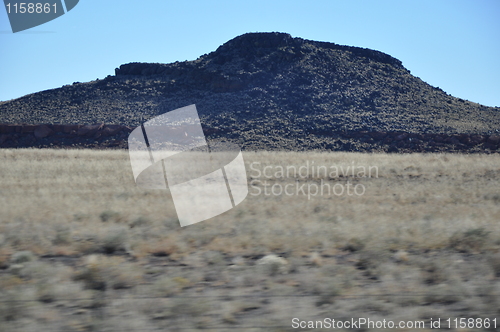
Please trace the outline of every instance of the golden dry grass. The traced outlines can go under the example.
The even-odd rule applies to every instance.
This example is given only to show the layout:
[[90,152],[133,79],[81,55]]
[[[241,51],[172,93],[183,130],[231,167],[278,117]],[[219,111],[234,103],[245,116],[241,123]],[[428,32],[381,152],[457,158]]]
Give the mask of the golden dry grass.
[[[6,321],[10,330],[23,329],[39,319],[47,328],[72,330],[121,329],[133,316],[135,329],[150,329],[176,325],[195,328],[236,324],[247,326],[260,325],[291,326],[291,316],[309,320],[334,315],[346,317],[426,318],[426,308],[433,308],[437,316],[457,315],[460,306],[478,317],[499,314],[495,306],[499,301],[500,197],[500,155],[419,154],[400,155],[345,153],[244,152],[248,178],[252,185],[247,199],[235,208],[217,217],[183,228],[179,226],[171,198],[167,191],[139,189],[134,182],[126,151],[54,150],[0,150],[0,300],[27,299],[27,306],[8,308],[0,305],[0,321]],[[258,176],[256,169],[276,172],[281,167],[312,165],[331,167],[376,167],[378,173],[370,177],[317,175],[310,172],[307,177]],[[255,195],[265,182],[280,187],[359,184],[366,188],[363,195],[318,195],[309,197],[293,190],[293,195]],[[257,264],[257,260],[270,253],[286,258],[287,266]],[[72,297],[82,298],[78,305],[64,304],[63,308],[47,312],[46,305]],[[182,297],[204,294],[209,304]],[[284,296],[298,295],[293,304]],[[133,308],[123,297],[139,303]],[[185,315],[193,318],[187,323],[181,320]],[[98,299],[105,292],[108,303]],[[106,318],[95,315],[99,312],[106,312]],[[151,298],[160,294],[169,298]],[[133,300],[137,295],[148,299]],[[488,292],[489,297],[477,296]]]

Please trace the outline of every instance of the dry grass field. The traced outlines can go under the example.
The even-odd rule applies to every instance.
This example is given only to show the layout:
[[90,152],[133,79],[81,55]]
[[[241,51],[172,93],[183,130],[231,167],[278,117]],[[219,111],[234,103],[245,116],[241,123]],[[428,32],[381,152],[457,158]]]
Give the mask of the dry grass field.
[[[134,184],[127,151],[53,150],[0,150],[0,331],[185,331],[198,330],[225,331],[313,331],[311,327],[295,328],[294,321],[370,319],[374,321],[426,322],[421,331],[430,329],[430,321],[441,318],[441,329],[446,319],[491,319],[490,330],[500,326],[500,155],[419,154],[397,155],[345,153],[244,152],[250,188],[246,200],[232,210],[209,220],[181,228],[168,191],[140,189]],[[385,330],[364,326],[350,330]]]

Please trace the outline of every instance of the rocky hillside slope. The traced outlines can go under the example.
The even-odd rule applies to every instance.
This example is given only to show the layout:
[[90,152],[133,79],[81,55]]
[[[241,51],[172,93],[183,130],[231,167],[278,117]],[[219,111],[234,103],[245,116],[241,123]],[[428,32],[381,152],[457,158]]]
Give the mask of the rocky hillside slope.
[[[437,134],[433,133],[419,134],[402,132],[358,131],[333,131],[319,137],[314,135],[309,135],[307,141],[300,138],[287,145],[277,145],[271,146],[261,142],[238,142],[246,150],[267,149],[281,150],[285,147],[290,150],[301,151],[316,149],[331,151],[386,152],[442,152],[485,153],[500,152],[500,136],[495,134],[489,135],[463,134]],[[134,128],[129,126],[97,124],[93,125],[67,125],[42,124],[38,125],[0,125],[0,148],[25,148],[29,147],[44,148],[80,148],[103,149],[126,149],[128,145],[127,138]],[[235,134],[231,132],[205,127],[204,131],[208,138],[208,144],[213,143],[223,137],[227,140]]]
[[221,136],[239,143],[248,149],[268,148],[277,149],[310,149],[349,148],[336,144],[332,134],[344,132],[388,132],[412,135],[435,134],[450,135],[459,134],[491,136],[500,128],[500,108],[487,107],[454,97],[412,75],[399,60],[378,51],[295,38],[283,33],[250,33],[232,39],[213,52],[202,56],[198,60],[165,64],[137,63],[124,64],[115,70],[115,75],[87,83],[75,83],[56,89],[39,92],[17,99],[0,103],[0,124],[89,124],[104,123],[134,127],[155,116],[186,105],[196,104],[204,126],[213,137]]

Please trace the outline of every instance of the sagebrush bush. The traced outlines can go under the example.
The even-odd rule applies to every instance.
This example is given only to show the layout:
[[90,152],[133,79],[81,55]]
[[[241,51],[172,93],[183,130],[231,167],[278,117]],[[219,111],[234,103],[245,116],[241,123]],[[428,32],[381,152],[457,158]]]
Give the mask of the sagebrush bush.
[[112,210],[104,210],[99,216],[102,222],[113,221],[117,221],[120,217],[120,213],[117,212]]
[[365,274],[369,277],[376,279],[380,277],[380,276],[386,272],[380,268],[383,263],[387,261],[389,257],[389,253],[387,251],[379,249],[375,249],[369,250],[368,248],[360,252],[359,259],[356,263],[356,265],[359,269],[363,270]]
[[447,284],[441,284],[432,286],[426,290],[426,294],[423,300],[430,304],[452,304],[460,301],[464,299],[468,294],[466,290],[460,282],[456,281]]
[[340,282],[334,278],[330,278],[332,279],[327,280],[324,284],[320,286],[320,293],[318,298],[315,303],[316,306],[321,306],[324,304],[332,304],[337,296],[340,296],[342,292],[342,288]]
[[11,257],[11,262],[15,264],[20,264],[33,261],[36,259],[35,255],[30,251],[21,251],[14,253]]
[[11,248],[1,247],[0,248],[0,269],[4,269],[8,267],[9,265],[11,254],[12,256],[13,251]]
[[59,225],[55,227],[55,229],[56,233],[54,238],[52,242],[53,242],[54,245],[66,245],[71,243],[71,232],[68,226],[60,225]]
[[287,260],[281,257],[272,254],[264,257],[259,260],[257,264],[263,272],[269,276],[275,276],[279,274],[284,274],[288,273],[289,269],[289,265]]
[[135,219],[131,222],[129,223],[129,227],[131,228],[145,226],[150,225],[151,223],[150,219],[146,217],[142,216]]
[[171,311],[174,315],[182,317],[197,317],[208,312],[210,309],[210,305],[208,301],[201,299],[195,300],[187,298],[178,298],[174,299]]
[[118,289],[135,287],[142,279],[142,274],[140,269],[135,265],[126,261],[120,257],[108,257],[100,255],[92,255],[87,258],[87,264],[75,273],[73,277],[74,281],[82,281],[87,289],[91,289],[104,291],[108,288]]
[[128,234],[125,228],[121,227],[110,227],[107,231],[103,238],[101,240],[101,246],[104,252],[108,254],[114,253],[118,251],[128,251]]
[[457,232],[450,237],[449,242],[449,246],[454,249],[460,252],[473,253],[481,252],[486,246],[487,242],[490,232],[483,228],[474,228],[461,232]]
[[354,252],[360,251],[365,248],[365,242],[358,238],[352,238],[347,241],[347,242],[342,249]]
[[488,258],[488,262],[492,269],[495,274],[496,277],[500,277],[500,253],[495,253],[497,254],[490,255]]
[[30,306],[30,301],[35,300],[34,292],[30,288],[26,288],[16,287],[16,288],[5,290],[0,291],[0,326],[2,321],[13,321],[28,317],[31,315]]

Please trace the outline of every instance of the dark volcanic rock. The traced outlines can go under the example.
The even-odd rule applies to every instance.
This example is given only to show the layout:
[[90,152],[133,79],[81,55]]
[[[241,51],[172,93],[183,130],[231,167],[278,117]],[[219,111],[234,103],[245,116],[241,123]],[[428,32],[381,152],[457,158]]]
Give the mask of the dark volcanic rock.
[[95,125],[86,125],[79,128],[77,134],[79,136],[86,136],[88,137],[95,136],[98,131],[98,130],[102,129],[104,125],[102,124],[97,124]]
[[[27,132],[31,133],[35,132],[35,129],[40,126],[34,125],[24,125],[21,132],[24,133],[29,133]],[[48,129],[50,129],[49,127]]]
[[[45,125],[38,125],[34,130],[34,136],[37,138],[43,138],[47,137],[52,134],[53,134],[53,130],[47,126]],[[26,132],[28,131],[24,131],[22,132]],[[24,125],[23,129],[25,127]]]
[[[151,118],[174,109],[196,103],[206,133],[214,138],[224,137],[234,141],[248,149],[287,149],[298,150],[336,148],[357,150],[360,146],[353,143],[335,141],[331,133],[350,133],[348,140],[359,139],[366,145],[382,139],[388,143],[394,142],[393,150],[405,150],[399,144],[415,144],[411,135],[432,134],[468,134],[448,142],[439,136],[433,137],[434,144],[477,145],[485,142],[500,126],[500,108],[487,107],[451,96],[436,87],[432,87],[410,73],[399,60],[378,51],[296,38],[284,33],[252,33],[237,37],[220,46],[216,51],[204,55],[196,60],[166,64],[144,63],[123,64],[114,71],[116,75],[92,82],[71,84],[57,89],[44,91],[6,102],[0,102],[0,122],[14,124],[60,123],[65,124],[103,123],[135,127]],[[78,132],[83,137],[112,137],[115,129],[110,127],[94,128],[64,126],[64,133]],[[8,134],[7,130],[18,130],[0,126],[0,134]],[[311,134],[318,139],[310,140]]]
[[[499,135],[483,136],[463,134],[456,135],[438,134],[419,134],[399,132],[333,131],[320,135],[309,134],[308,139],[314,142],[324,150],[339,150],[373,152],[448,152],[485,153],[499,152],[500,146]],[[127,136],[134,128],[126,126],[98,124],[94,125],[80,126],[85,129],[79,132],[83,135],[79,135],[74,129],[70,134],[66,133],[68,127],[64,125],[42,125],[35,128],[43,128],[45,132],[51,131],[49,136],[36,138],[31,131],[32,125],[17,125],[5,126],[15,129],[9,134],[0,134],[0,147],[5,148],[19,147],[56,148],[62,148],[69,147],[73,148],[122,149],[127,147]],[[221,132],[215,131],[210,128],[205,128],[205,134],[210,135]],[[149,127],[150,131],[159,130],[164,131],[162,127]],[[307,148],[311,145],[305,143],[296,150]],[[168,130],[179,130],[181,134],[186,130],[174,127]],[[233,133],[225,132],[225,137],[230,137]],[[208,139],[209,144],[214,143],[212,137]],[[245,149],[253,149],[256,147],[251,145]],[[485,142],[479,145],[480,140]]]
[[1,134],[3,135],[0,135],[0,146],[6,141],[7,141],[8,138],[9,140],[9,135],[5,134]]
[[500,141],[500,136],[496,135],[493,135],[488,138],[488,143],[498,144]]
[[116,134],[120,131],[122,130],[122,126],[118,125],[106,125],[102,131],[102,136],[112,136]]
[[69,133],[68,134],[73,132],[77,132],[80,127],[79,125],[65,125],[62,127],[62,131],[65,133]]

